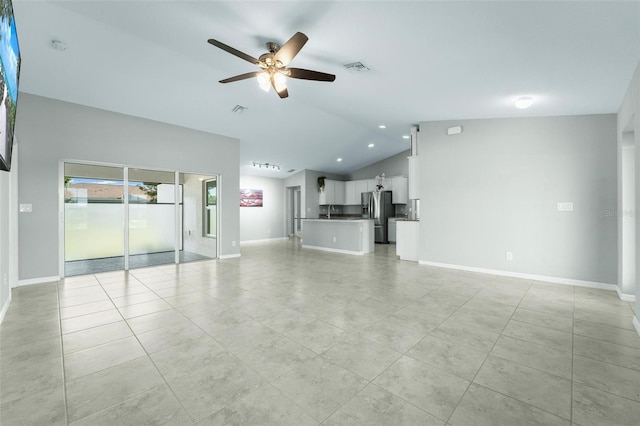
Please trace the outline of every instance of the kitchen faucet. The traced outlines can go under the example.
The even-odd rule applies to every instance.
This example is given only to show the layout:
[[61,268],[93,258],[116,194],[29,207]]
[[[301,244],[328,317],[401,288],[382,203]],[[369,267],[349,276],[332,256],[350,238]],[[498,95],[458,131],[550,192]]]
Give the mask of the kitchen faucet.
[[330,219],[331,217],[331,207],[333,206],[329,205],[328,204],[327,211],[327,218]]

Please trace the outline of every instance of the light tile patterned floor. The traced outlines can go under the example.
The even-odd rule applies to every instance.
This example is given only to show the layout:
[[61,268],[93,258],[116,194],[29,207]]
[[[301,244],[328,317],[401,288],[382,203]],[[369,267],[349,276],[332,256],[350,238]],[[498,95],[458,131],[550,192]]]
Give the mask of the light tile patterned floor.
[[614,292],[558,285],[421,266],[395,259],[393,246],[377,245],[375,255],[350,256],[300,249],[292,240],[243,245],[241,258],[174,265],[69,278],[60,282],[14,289],[11,306],[0,328],[0,423],[4,425],[133,425],[156,424],[181,425],[553,425],[636,425],[640,417],[640,338],[632,327],[632,305],[619,300]]

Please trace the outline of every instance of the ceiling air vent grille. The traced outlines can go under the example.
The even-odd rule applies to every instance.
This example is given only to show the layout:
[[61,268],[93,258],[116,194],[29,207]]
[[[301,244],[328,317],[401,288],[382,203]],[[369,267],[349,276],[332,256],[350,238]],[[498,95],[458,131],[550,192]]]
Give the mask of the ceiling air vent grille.
[[343,67],[352,73],[361,73],[370,71],[370,69],[362,63],[358,61],[357,62],[347,63],[349,64],[344,64]]

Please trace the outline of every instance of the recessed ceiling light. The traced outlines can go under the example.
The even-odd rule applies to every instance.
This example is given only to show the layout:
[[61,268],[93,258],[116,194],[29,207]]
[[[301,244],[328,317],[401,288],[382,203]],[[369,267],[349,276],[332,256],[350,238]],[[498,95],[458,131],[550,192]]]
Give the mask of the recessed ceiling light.
[[381,129],[385,129],[386,127],[386,125],[379,125],[378,127]]
[[375,146],[375,144],[371,143],[367,145],[369,146],[367,147],[371,148]]
[[402,138],[405,139],[410,139],[410,136],[408,135],[403,135]]
[[533,103],[533,98],[531,97],[521,97],[517,99],[516,99],[515,103],[514,103],[517,108],[521,109],[525,109],[530,107]]
[[63,51],[67,50],[68,46],[63,42],[59,40],[52,40],[51,43],[52,48],[59,51]]
[[336,162],[337,161],[338,162],[342,162],[342,158],[337,158]]

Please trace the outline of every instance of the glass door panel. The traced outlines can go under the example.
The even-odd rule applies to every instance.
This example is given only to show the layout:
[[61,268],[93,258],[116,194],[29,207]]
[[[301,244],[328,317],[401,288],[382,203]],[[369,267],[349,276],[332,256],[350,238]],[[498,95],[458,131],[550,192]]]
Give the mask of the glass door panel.
[[[157,265],[175,263],[176,237],[175,178],[175,172],[170,172],[129,168],[128,172],[129,228],[129,269]],[[179,185],[179,201],[182,206],[182,185]]]
[[64,244],[65,276],[70,276],[120,270],[124,269],[124,168],[70,163],[64,163]]

